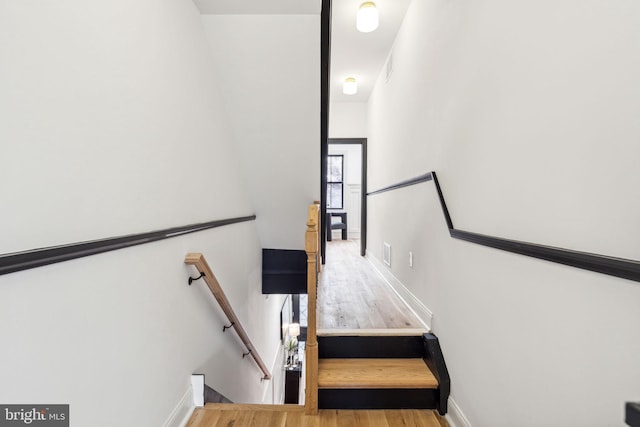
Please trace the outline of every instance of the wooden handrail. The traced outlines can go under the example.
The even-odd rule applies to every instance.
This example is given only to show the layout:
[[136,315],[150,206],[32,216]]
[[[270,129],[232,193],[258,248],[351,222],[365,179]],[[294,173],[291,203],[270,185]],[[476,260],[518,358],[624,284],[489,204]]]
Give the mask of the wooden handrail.
[[203,278],[236,332],[247,349],[248,353],[254,360],[264,375],[263,379],[271,379],[271,374],[268,370],[265,364],[259,355],[255,347],[249,338],[239,319],[233,310],[219,283],[205,259],[202,253],[188,253],[185,257],[185,264],[193,265],[197,268],[198,272],[204,275]]
[[308,268],[307,273],[308,281],[307,285],[308,299],[308,323],[307,332],[306,355],[305,359],[306,369],[305,412],[308,415],[317,415],[318,411],[318,350],[316,316],[316,309],[317,289],[319,265],[318,260],[319,224],[319,204],[313,204],[308,207],[308,215],[307,228],[305,236],[305,248],[308,259]]

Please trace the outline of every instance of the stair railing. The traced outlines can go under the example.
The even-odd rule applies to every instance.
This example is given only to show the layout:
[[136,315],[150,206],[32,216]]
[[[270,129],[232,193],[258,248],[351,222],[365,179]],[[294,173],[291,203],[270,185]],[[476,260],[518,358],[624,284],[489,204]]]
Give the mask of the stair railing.
[[433,180],[435,189],[438,195],[445,220],[451,237],[477,244],[497,249],[561,264],[640,282],[640,260],[625,259],[598,254],[583,252],[533,243],[513,240],[466,231],[455,228],[450,215],[437,177],[435,172],[431,172],[384,187],[367,193],[367,197]]
[[239,319],[233,310],[230,303],[216,278],[204,257],[202,253],[188,253],[185,257],[185,264],[191,265],[195,266],[201,276],[205,281],[210,290],[230,322],[230,326],[223,327],[223,332],[229,328],[233,328],[248,351],[243,354],[243,358],[248,355],[252,357],[263,374],[263,379],[271,379],[271,374],[248,336]]
[[318,344],[317,339],[316,316],[317,289],[319,266],[318,258],[319,232],[320,228],[319,223],[319,204],[313,204],[308,207],[308,215],[307,228],[305,236],[305,250],[307,254],[307,281],[308,303],[308,318],[307,337],[305,361],[306,369],[305,408],[306,415],[317,415],[318,411]]

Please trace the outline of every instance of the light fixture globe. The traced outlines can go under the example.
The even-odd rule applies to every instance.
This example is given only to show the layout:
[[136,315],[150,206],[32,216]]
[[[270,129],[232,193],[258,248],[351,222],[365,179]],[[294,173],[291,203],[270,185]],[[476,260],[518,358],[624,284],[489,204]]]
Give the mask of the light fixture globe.
[[379,22],[379,17],[377,8],[374,2],[368,1],[361,4],[357,13],[356,26],[357,30],[361,32],[371,32],[378,28]]
[[348,95],[353,95],[357,93],[357,82],[355,78],[353,77],[350,77],[346,78],[343,84],[343,94]]

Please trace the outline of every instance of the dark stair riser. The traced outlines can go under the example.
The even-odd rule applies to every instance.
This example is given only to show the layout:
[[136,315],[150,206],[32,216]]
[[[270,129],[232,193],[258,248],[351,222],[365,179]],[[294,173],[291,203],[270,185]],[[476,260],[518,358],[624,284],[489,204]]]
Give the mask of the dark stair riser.
[[323,359],[330,358],[422,358],[424,354],[423,336],[318,336],[319,358]]
[[436,389],[318,389],[318,404],[320,409],[437,409],[437,403],[439,399],[439,391]]

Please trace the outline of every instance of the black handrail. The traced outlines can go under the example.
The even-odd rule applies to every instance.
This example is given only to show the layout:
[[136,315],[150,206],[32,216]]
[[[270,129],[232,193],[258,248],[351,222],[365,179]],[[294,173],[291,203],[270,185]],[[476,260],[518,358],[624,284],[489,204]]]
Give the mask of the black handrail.
[[640,427],[640,402],[627,402],[625,406],[625,423],[632,427]]
[[438,195],[445,220],[451,237],[462,240],[510,252],[545,260],[587,270],[640,282],[640,262],[638,261],[548,246],[526,242],[512,240],[460,230],[454,227],[440,186],[435,171],[407,180],[367,193],[369,196],[433,180]]
[[414,185],[432,180],[432,173],[429,173],[422,175],[387,186],[371,192],[367,192],[367,196],[369,196],[386,192],[405,187]]
[[239,217],[181,226],[155,231],[103,239],[69,244],[0,255],[0,275],[6,274],[60,262],[139,245],[153,242],[222,226],[256,220],[256,215]]

